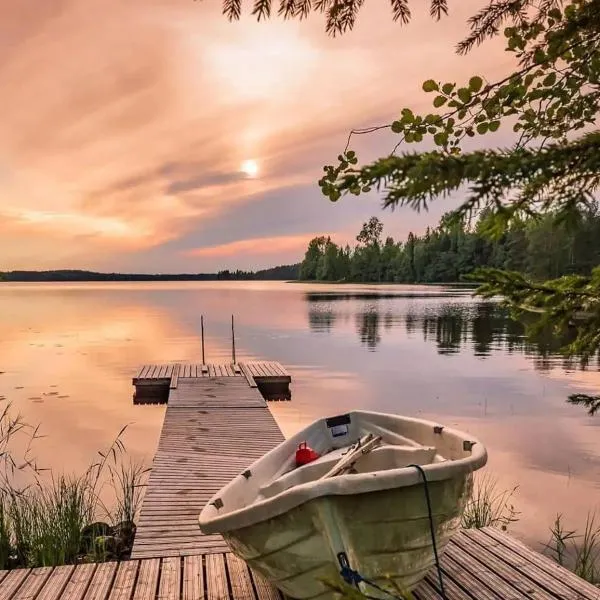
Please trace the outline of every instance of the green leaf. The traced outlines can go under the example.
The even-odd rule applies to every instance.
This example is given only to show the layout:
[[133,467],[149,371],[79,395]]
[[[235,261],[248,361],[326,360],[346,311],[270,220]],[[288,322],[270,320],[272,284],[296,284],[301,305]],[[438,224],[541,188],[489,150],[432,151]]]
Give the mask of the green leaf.
[[391,128],[392,132],[396,133],[400,133],[403,129],[403,126],[401,122],[399,121],[394,121],[391,126]]
[[482,122],[478,124],[476,128],[477,132],[481,135],[486,134],[488,131],[489,127],[487,122]]
[[489,129],[489,131],[494,132],[498,130],[500,126],[500,121],[496,120],[495,121],[491,121],[488,125]]
[[350,150],[346,152],[346,157],[349,161],[350,160],[354,159],[356,155],[355,151]]
[[439,89],[438,84],[432,79],[428,79],[430,80],[425,81],[422,86],[423,91],[428,92],[438,91]]
[[469,89],[472,93],[476,93],[480,91],[483,85],[483,80],[482,78],[478,76],[473,76],[469,81]]
[[405,139],[406,143],[412,143],[414,140],[414,134],[410,131],[405,134]]
[[472,97],[471,92],[468,88],[460,88],[459,89],[457,93],[459,98],[462,102],[466,104],[470,101]]
[[553,86],[556,82],[557,76],[555,72],[551,72],[544,78],[543,83],[544,86],[549,87]]
[[448,140],[448,137],[447,133],[443,132],[439,132],[434,135],[434,140],[435,144],[439,146],[445,146]]
[[545,53],[541,48],[537,48],[535,52],[533,58],[535,63],[537,64],[541,64],[545,62],[547,57]]
[[443,96],[439,95],[434,98],[433,105],[434,107],[439,108],[445,104],[447,102],[447,98]]
[[455,84],[451,83],[444,83],[442,87],[442,92],[447,95],[449,95],[453,90],[455,86]]

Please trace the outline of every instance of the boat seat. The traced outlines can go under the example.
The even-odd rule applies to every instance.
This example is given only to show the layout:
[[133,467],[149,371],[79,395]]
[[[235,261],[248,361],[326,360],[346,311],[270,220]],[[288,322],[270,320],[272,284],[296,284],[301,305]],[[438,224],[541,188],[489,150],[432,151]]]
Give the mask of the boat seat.
[[[383,471],[405,467],[411,464],[425,465],[437,462],[436,447],[429,447],[399,446],[386,444],[375,449],[359,458],[354,467],[353,473],[348,475],[379,471]],[[333,450],[310,463],[287,472],[270,482],[262,486],[259,490],[259,497],[264,499],[272,497],[292,487],[317,480],[328,472],[342,457],[348,451],[348,447]]]

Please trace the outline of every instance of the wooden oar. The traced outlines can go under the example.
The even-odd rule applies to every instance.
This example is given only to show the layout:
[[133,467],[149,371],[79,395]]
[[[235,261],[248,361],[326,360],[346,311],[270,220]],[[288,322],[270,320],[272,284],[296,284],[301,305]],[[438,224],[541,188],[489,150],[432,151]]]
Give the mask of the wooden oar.
[[368,453],[381,443],[382,439],[379,435],[374,438],[373,434],[369,434],[359,441],[358,446],[347,453],[325,474],[318,479],[325,479],[336,476],[340,474],[347,469],[351,468],[360,458]]

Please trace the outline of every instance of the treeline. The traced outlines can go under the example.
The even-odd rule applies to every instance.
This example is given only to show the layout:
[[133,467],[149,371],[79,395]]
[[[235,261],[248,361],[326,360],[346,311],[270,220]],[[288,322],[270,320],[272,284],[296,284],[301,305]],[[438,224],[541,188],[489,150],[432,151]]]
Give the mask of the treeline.
[[255,272],[238,270],[234,271],[224,270],[214,273],[180,274],[138,274],[116,273],[103,273],[81,270],[20,271],[0,272],[0,281],[15,282],[61,282],[116,281],[205,281],[228,280],[275,280],[298,279],[300,264],[283,265],[261,270]]
[[489,221],[485,211],[473,227],[456,224],[448,225],[444,218],[436,228],[429,228],[422,237],[410,233],[406,241],[397,242],[389,236],[382,242],[383,224],[373,216],[362,228],[356,239],[358,243],[354,248],[337,246],[329,237],[317,237],[311,240],[300,268],[300,280],[368,282],[431,283],[457,282],[465,275],[480,267],[493,267],[524,272],[535,279],[544,280],[568,274],[589,274],[592,268],[600,262],[600,210],[595,206],[579,216],[577,222],[566,223],[558,221],[556,215],[547,215],[540,219],[531,218],[515,222],[500,238],[493,240],[484,234]]

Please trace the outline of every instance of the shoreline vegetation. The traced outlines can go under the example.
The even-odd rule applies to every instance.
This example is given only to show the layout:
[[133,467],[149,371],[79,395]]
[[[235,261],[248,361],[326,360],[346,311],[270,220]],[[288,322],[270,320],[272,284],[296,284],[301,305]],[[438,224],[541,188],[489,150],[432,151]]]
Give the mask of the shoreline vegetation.
[[353,247],[336,245],[330,237],[318,236],[310,241],[300,267],[297,282],[324,283],[358,283],[381,284],[385,283],[466,285],[477,283],[468,277],[474,272],[483,268],[504,269],[523,272],[534,281],[559,278],[564,275],[589,275],[596,264],[600,251],[600,207],[596,204],[590,204],[589,208],[580,214],[576,222],[566,223],[555,213],[516,220],[500,235],[490,238],[490,230],[494,225],[492,212],[483,209],[476,221],[469,223],[457,223],[444,215],[436,228],[428,228],[422,236],[409,233],[405,242],[398,242],[388,235],[383,242],[383,225],[377,217],[370,217],[356,237],[357,244]]
[[83,270],[76,270],[66,269],[62,270],[32,271],[19,270],[0,272],[0,282],[89,282],[108,281],[141,282],[164,281],[225,281],[248,280],[277,280],[296,279],[299,269],[299,264],[283,265],[255,271],[231,270],[223,270],[216,273],[178,273],[168,274],[160,273],[156,274],[138,273],[106,273]]
[[[126,427],[121,430],[107,450],[99,453],[82,474],[55,473],[42,468],[32,455],[32,448],[40,437],[39,427],[34,428],[25,422],[19,414],[13,415],[10,403],[4,402],[3,410],[0,414],[0,569],[28,568],[126,559],[130,556],[136,529],[136,522],[149,469],[128,457],[123,440]],[[105,499],[108,494],[112,497],[108,505]],[[25,450],[21,452],[15,449],[25,446]]]
[[[126,426],[121,430],[106,452],[98,452],[98,458],[80,475],[55,474],[40,468],[32,455],[33,444],[40,438],[39,427],[33,428],[18,415],[13,414],[11,404],[5,401],[0,421],[0,569],[29,568],[127,559],[130,555],[135,535],[135,525],[150,469],[129,459],[123,441]],[[560,513],[549,529],[551,539],[543,545],[546,554],[587,581],[600,584],[600,527],[594,513],[588,513],[583,532],[567,529]],[[486,473],[475,480],[470,499],[467,503],[461,521],[463,528],[496,527],[505,531],[521,518],[513,498],[518,488],[499,490],[494,479]],[[114,491],[114,501],[109,508],[100,498],[106,485]],[[18,457],[14,447],[23,447],[25,440],[25,450]],[[24,475],[27,483],[17,483]],[[111,523],[99,519],[108,519]]]

